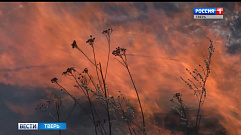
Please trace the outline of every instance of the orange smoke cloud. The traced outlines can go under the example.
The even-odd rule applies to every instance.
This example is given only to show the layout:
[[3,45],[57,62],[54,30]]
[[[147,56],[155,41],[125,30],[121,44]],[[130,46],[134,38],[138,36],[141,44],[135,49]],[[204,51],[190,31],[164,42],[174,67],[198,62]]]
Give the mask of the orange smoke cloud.
[[[239,97],[241,93],[238,89],[241,87],[240,78],[241,74],[240,63],[240,54],[230,55],[227,51],[225,44],[226,40],[222,35],[218,35],[210,27],[203,24],[197,20],[193,20],[192,9],[196,4],[184,5],[184,7],[191,10],[181,10],[180,12],[166,11],[163,9],[157,9],[153,4],[147,3],[143,4],[145,8],[140,10],[134,3],[42,3],[17,3],[11,4],[8,3],[0,5],[0,17],[1,21],[0,28],[0,41],[2,50],[0,54],[1,67],[0,68],[0,83],[22,86],[43,87],[53,87],[50,81],[51,78],[55,77],[59,78],[61,84],[69,88],[73,89],[73,82],[61,76],[61,73],[68,67],[75,67],[80,71],[86,67],[93,66],[76,49],[72,49],[70,44],[75,40],[80,48],[91,58],[93,57],[91,47],[84,42],[92,35],[96,38],[95,45],[97,52],[97,60],[102,62],[103,68],[105,68],[108,48],[105,37],[101,34],[102,30],[112,27],[114,31],[111,37],[111,50],[113,50],[118,46],[126,48],[127,52],[128,62],[136,85],[141,95],[141,99],[144,105],[144,112],[150,115],[160,112],[166,112],[172,104],[169,101],[174,93],[179,92],[183,94],[184,101],[194,107],[197,103],[193,94],[180,79],[179,77],[190,78],[185,72],[185,68],[193,69],[198,68],[198,64],[204,65],[203,60],[207,57],[209,41],[202,35],[206,35],[214,40],[215,51],[211,65],[211,74],[208,80],[207,87],[208,93],[204,109],[205,114],[209,112],[207,117],[215,117],[216,113],[223,118],[220,122],[229,134],[241,134],[240,120],[241,112],[238,108],[241,104]],[[126,70],[111,55],[107,80],[107,84],[111,94],[115,95],[119,90],[135,102],[136,99],[135,92],[129,78]],[[94,69],[90,68],[90,73],[95,76]],[[200,27],[195,32],[193,26]],[[241,9],[236,3],[235,8]],[[202,5],[210,5],[207,3],[202,3]],[[8,9],[2,8],[8,5]],[[72,93],[77,93],[74,89]],[[10,108],[16,108],[11,105]]]

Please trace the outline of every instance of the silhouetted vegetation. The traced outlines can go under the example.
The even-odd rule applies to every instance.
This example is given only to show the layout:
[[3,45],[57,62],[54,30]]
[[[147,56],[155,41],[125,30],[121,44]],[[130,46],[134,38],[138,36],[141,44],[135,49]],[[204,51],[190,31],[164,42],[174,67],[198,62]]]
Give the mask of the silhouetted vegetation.
[[[129,134],[133,134],[137,135],[142,134],[147,134],[147,130],[154,130],[152,129],[146,129],[147,124],[145,120],[145,116],[142,105],[142,102],[139,96],[139,92],[134,82],[134,79],[129,68],[127,58],[127,49],[119,47],[112,51],[112,54],[117,57],[115,58],[127,71],[135,91],[140,111],[136,110],[132,106],[129,102],[129,99],[126,99],[124,94],[119,91],[119,95],[116,97],[109,95],[110,90],[108,87],[107,77],[108,67],[110,59],[110,53],[111,43],[110,41],[113,30],[111,28],[109,29],[105,30],[101,33],[106,37],[108,46],[108,51],[106,65],[105,69],[102,68],[101,62],[97,61],[96,55],[95,44],[95,39],[91,34],[89,39],[85,42],[92,48],[92,58],[82,51],[75,40],[73,42],[71,45],[73,49],[77,49],[93,66],[95,73],[91,73],[88,69],[92,67],[85,68],[80,72],[74,67],[69,67],[62,73],[66,78],[71,79],[75,82],[74,87],[87,99],[81,99],[72,94],[63,86],[59,83],[57,78],[54,78],[50,81],[55,84],[59,87],[61,91],[67,95],[74,101],[74,105],[78,105],[86,115],[90,119],[93,124],[94,130],[96,135],[100,134],[103,135],[109,134],[110,135],[115,134],[112,129],[113,129],[114,120],[124,121],[125,125],[122,126],[127,128]],[[197,112],[195,124],[195,134],[198,134],[200,124],[201,120],[201,110],[207,95],[206,83],[210,73],[210,69],[211,59],[214,52],[214,48],[212,42],[212,40],[208,38],[210,42],[208,49],[209,53],[207,60],[204,60],[205,68],[200,63],[199,65],[201,72],[196,69],[195,68],[192,72],[188,69],[185,70],[191,75],[192,79],[188,79],[186,80],[180,77],[183,82],[194,92],[194,96],[197,98],[198,102]],[[192,134],[190,122],[188,114],[190,108],[184,103],[181,93],[176,93],[171,100],[175,105],[172,109],[179,114],[181,123],[187,128],[183,132],[187,134]],[[59,116],[60,112],[61,98],[58,98],[58,102],[46,101],[46,104],[41,105],[37,107],[50,115],[55,121],[60,122]],[[106,117],[100,117],[100,116],[96,107],[100,107],[106,111]],[[89,110],[86,110],[82,105],[82,101],[88,104]],[[57,118],[53,117],[52,111],[50,114],[51,108],[57,114]],[[161,134],[159,127],[157,133]],[[73,111],[71,109],[70,113]],[[51,107],[55,106],[56,108]],[[61,131],[58,133],[61,134]]]
[[[180,77],[183,82],[189,87],[189,89],[193,91],[195,97],[197,98],[198,102],[197,112],[196,116],[195,127],[195,131],[197,135],[198,133],[201,120],[201,110],[206,98],[207,94],[206,83],[210,73],[211,73],[210,67],[212,55],[213,55],[215,49],[213,45],[212,40],[207,37],[205,37],[209,40],[210,44],[208,48],[208,54],[207,61],[205,58],[204,62],[205,66],[204,68],[200,63],[199,66],[201,71],[199,71],[196,69],[195,68],[192,72],[187,68],[186,67],[186,71],[191,75],[192,79],[188,79],[186,80],[182,78],[184,77]],[[174,100],[175,99],[178,101],[176,102],[172,99],[170,100],[176,104],[178,104],[178,108],[174,108],[179,114],[181,119],[184,121],[187,131],[187,134],[189,134],[189,129],[191,126],[187,116],[187,112],[189,108],[183,103],[183,100],[180,93],[176,93],[174,96]]]

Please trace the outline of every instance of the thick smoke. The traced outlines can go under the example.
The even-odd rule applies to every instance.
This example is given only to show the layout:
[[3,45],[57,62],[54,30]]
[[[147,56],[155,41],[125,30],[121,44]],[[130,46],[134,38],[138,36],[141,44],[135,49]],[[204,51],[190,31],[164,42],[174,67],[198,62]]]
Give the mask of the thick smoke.
[[[0,59],[1,107],[3,111],[0,116],[0,126],[4,123],[15,129],[17,122],[32,122],[50,119],[42,113],[31,111],[41,101],[47,99],[54,94],[58,95],[58,88],[51,84],[50,79],[56,77],[72,94],[79,95],[73,86],[74,82],[61,75],[68,67],[75,67],[79,70],[89,67],[90,73],[95,75],[90,63],[76,50],[70,47],[74,39],[83,51],[92,58],[91,47],[84,42],[92,35],[96,38],[95,44],[97,52],[98,61],[105,62],[107,58],[107,42],[101,32],[106,29],[112,27],[114,31],[111,38],[111,51],[119,46],[127,49],[128,62],[144,106],[144,111],[150,118],[150,127],[158,123],[163,134],[181,133],[181,128],[175,113],[169,111],[173,104],[169,101],[174,93],[181,92],[186,103],[195,111],[197,103],[193,94],[181,81],[179,77],[189,78],[184,68],[194,69],[198,68],[198,64],[204,64],[203,59],[207,57],[209,41],[203,36],[207,36],[214,40],[215,51],[211,67],[211,73],[207,85],[208,92],[206,102],[203,108],[203,126],[207,128],[202,132],[218,134],[241,134],[240,121],[241,113],[239,109],[240,105],[241,70],[240,65],[240,3],[0,3]],[[111,55],[107,80],[107,84],[111,95],[116,95],[119,90],[136,105],[136,97],[126,70]],[[66,134],[92,134],[92,123],[78,110],[81,108],[75,108],[68,122],[70,127]],[[193,7],[224,7],[224,20],[193,20]],[[7,129],[0,129],[0,134],[35,134],[35,132],[20,132]],[[74,104],[65,96],[66,106],[71,106]],[[125,135],[125,131],[116,129],[116,133]],[[38,133],[49,134],[53,133],[43,131]],[[71,107],[65,108],[66,114]],[[104,115],[103,109],[98,111]]]

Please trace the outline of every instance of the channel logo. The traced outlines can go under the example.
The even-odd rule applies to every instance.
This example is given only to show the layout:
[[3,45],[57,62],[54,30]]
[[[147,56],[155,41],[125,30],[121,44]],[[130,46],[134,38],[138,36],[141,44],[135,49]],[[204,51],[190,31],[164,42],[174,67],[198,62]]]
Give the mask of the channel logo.
[[223,7],[212,7],[210,8],[194,8],[194,19],[223,19]]
[[66,130],[66,123],[18,123],[18,130]]
[[18,130],[38,130],[38,123],[18,123]]
[[194,8],[194,15],[223,15],[223,8],[222,7],[219,7],[215,8]]

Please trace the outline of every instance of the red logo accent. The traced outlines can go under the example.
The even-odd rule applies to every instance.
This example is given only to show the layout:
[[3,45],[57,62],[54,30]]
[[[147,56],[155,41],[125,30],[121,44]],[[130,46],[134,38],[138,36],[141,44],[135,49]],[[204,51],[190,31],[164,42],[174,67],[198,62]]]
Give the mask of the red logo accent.
[[223,8],[221,7],[217,7],[216,10],[216,15],[223,15]]

